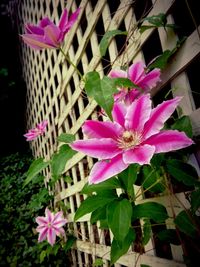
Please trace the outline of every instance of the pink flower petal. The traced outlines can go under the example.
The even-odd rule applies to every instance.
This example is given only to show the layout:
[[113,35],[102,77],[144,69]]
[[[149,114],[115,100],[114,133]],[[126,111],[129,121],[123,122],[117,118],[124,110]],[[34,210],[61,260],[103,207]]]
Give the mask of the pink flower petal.
[[151,109],[151,104],[150,95],[144,95],[134,101],[127,109],[127,113],[125,119],[126,119],[125,126],[127,130],[132,130],[140,133],[141,132],[142,132],[144,125],[149,118],[150,117]]
[[36,222],[40,225],[47,224],[48,222],[46,218],[47,217],[43,217],[39,216],[36,218]]
[[69,145],[73,148],[73,149],[83,153],[91,157],[97,158],[100,159],[108,159],[112,158],[117,155],[121,152],[121,150],[118,146],[117,142],[112,139],[108,138],[104,138],[98,139],[94,138],[96,139],[81,140],[75,141]]
[[160,69],[155,69],[146,74],[144,78],[138,83],[138,86],[144,89],[145,90],[151,89],[156,86],[156,85],[160,80]]
[[59,228],[63,226],[67,223],[67,220],[62,218],[61,219],[57,219],[57,220],[53,222],[53,226],[57,228]]
[[41,242],[46,239],[48,230],[47,226],[46,228],[45,228],[41,231],[40,231],[38,239],[38,242]]
[[146,145],[144,145],[125,151],[123,155],[123,159],[126,164],[128,164],[137,163],[141,165],[145,164],[149,164],[152,157],[155,152],[155,147],[150,145],[144,144]]
[[133,64],[129,67],[128,72],[128,77],[133,83],[138,84],[138,83],[145,73],[144,72],[145,64],[141,61],[138,62]]
[[27,34],[31,34],[42,35],[44,34],[44,32],[43,28],[42,28],[38,26],[32,25],[34,24],[27,23],[25,26],[25,30]]
[[53,227],[55,232],[57,236],[65,236],[65,231],[62,227],[60,228]]
[[45,210],[45,215],[47,219],[47,223],[51,223],[53,221],[54,217],[53,213],[51,213],[51,212],[47,207]]
[[176,130],[166,130],[152,136],[148,139],[145,142],[145,143],[150,145],[155,146],[155,153],[158,153],[167,152],[184,148],[193,144],[194,142],[189,138],[188,138],[184,132],[180,132]]
[[48,123],[48,122],[49,121],[46,120],[42,121],[42,122],[38,124],[36,128],[39,129],[39,130],[44,132],[46,127]]
[[55,24],[47,17],[46,17],[42,19],[41,18],[39,25],[39,27],[44,28],[49,25]]
[[72,13],[67,24],[63,29],[64,34],[66,34],[74,24],[76,21],[80,12],[80,8],[79,8],[74,12]]
[[[124,105],[120,102],[115,102],[113,107],[112,114],[113,120],[119,124],[123,127],[124,127],[125,119],[125,115],[127,111],[126,106]],[[118,132],[117,135],[119,135],[119,131],[116,132]]]
[[49,25],[44,28],[45,42],[49,44],[53,47],[59,47],[60,44],[58,40],[59,40],[61,32],[59,28],[56,25],[52,24],[53,25]]
[[92,184],[96,184],[106,180],[116,175],[121,172],[128,167],[128,164],[125,164],[122,159],[122,155],[117,155],[117,156],[107,161],[100,161],[96,163],[95,164],[92,169],[90,173],[89,179],[89,183]]
[[127,72],[126,72],[122,70],[111,70],[108,75],[109,77],[114,78],[127,78]]
[[142,93],[137,89],[132,89],[126,94],[125,99],[125,103],[128,105],[132,104],[133,101],[138,97],[140,97],[138,96]]
[[116,123],[113,123],[109,121],[107,121],[105,122],[89,120],[85,122],[82,128],[83,133],[89,138],[108,138],[117,139],[119,134],[124,130]]
[[52,247],[55,243],[56,239],[56,233],[55,232],[52,228],[48,228],[47,235],[47,240]]
[[61,31],[65,31],[64,30],[68,22],[68,10],[66,9],[64,9],[61,16],[58,27],[59,27]]
[[114,94],[114,102],[118,102],[124,100],[124,98],[125,98],[127,94],[127,90],[123,88],[120,88],[119,92]]
[[35,49],[42,50],[40,49],[47,48],[51,48],[55,47],[51,45],[46,43],[43,37],[43,36],[38,35],[34,34],[24,34],[20,37],[22,37],[23,41],[31,47]]
[[182,97],[176,97],[176,98],[169,100],[163,102],[153,109],[149,119],[145,125],[144,128],[143,136],[145,139],[159,132],[164,126],[165,121],[168,119],[175,110],[179,103]]

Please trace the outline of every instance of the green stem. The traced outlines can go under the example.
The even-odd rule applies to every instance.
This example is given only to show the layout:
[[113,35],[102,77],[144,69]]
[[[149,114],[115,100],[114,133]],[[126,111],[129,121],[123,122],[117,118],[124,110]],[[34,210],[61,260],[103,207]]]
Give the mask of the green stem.
[[81,73],[78,69],[76,65],[72,62],[67,54],[65,54],[65,53],[61,47],[59,48],[65,59],[68,63],[72,65],[77,72],[80,78],[80,79],[84,81],[83,75]]
[[135,198],[136,199],[140,196],[144,194],[146,192],[153,187],[158,183],[162,181],[162,177],[161,179],[159,179],[156,181],[150,186],[142,192],[141,193],[136,195]]

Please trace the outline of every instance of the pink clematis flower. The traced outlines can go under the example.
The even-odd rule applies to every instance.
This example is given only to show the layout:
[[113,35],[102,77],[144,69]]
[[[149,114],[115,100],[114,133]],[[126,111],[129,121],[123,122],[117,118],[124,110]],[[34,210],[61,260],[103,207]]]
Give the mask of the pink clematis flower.
[[35,140],[38,136],[43,135],[46,129],[46,127],[48,123],[47,119],[46,121],[45,119],[44,121],[38,124],[37,125],[35,128],[29,130],[28,133],[24,134],[25,138],[26,136],[26,141],[30,141]]
[[85,122],[82,128],[83,132],[89,139],[83,140],[77,140],[70,144],[73,149],[100,160],[92,168],[89,178],[89,183],[98,183],[116,175],[124,170],[131,164],[136,163],[141,165],[145,164],[149,164],[154,154],[166,152],[181,149],[191,145],[194,142],[183,133],[176,130],[161,130],[164,126],[165,121],[169,118],[176,108],[182,97],[177,97],[173,99],[165,101],[152,109],[150,95],[146,94],[141,96],[134,101],[131,105],[127,106],[121,102],[116,102],[112,110],[113,122],[109,121],[104,121],[106,122],[89,120]]
[[67,222],[67,220],[63,218],[63,214],[62,211],[58,212],[54,215],[48,208],[46,208],[45,213],[45,217],[38,216],[36,219],[37,224],[38,222],[38,226],[36,229],[37,232],[39,232],[38,242],[42,242],[43,240],[47,239],[48,243],[49,243],[53,246],[55,243],[56,239],[56,235],[59,236],[65,236],[65,232],[63,227]]
[[[135,84],[142,89],[144,93],[148,93],[152,88],[156,86],[156,85],[160,80],[160,69],[156,68],[153,70],[147,73],[145,71],[146,66],[145,65],[142,61],[139,61],[139,62],[132,64],[129,68],[127,72],[122,70],[111,70],[109,74],[109,77],[114,78],[128,78]],[[137,97],[141,95],[141,92],[137,89],[132,87],[129,91],[127,88],[120,88],[120,90],[118,94],[117,92],[114,96],[115,101],[119,101],[124,100],[126,104],[131,104]]]
[[32,48],[39,50],[46,48],[59,48],[63,41],[66,34],[70,29],[76,21],[80,11],[79,7],[70,17],[69,19],[68,14],[68,10],[64,9],[60,19],[59,24],[58,26],[53,23],[48,17],[43,18],[39,23],[39,25],[35,25],[27,23],[25,27],[26,34],[21,35],[24,42]]

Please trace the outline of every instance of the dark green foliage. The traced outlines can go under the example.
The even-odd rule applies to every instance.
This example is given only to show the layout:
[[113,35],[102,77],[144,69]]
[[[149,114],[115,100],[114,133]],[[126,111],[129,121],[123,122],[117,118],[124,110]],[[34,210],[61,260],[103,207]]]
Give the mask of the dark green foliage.
[[44,209],[49,204],[50,196],[44,186],[43,177],[39,176],[31,182],[25,187],[23,187],[23,183],[26,177],[26,173],[33,159],[30,155],[21,155],[17,153],[0,159],[0,177],[1,181],[0,190],[0,205],[1,209],[0,220],[0,266],[24,267],[33,266],[70,266],[70,263],[67,265],[67,256],[64,250],[60,250],[60,244],[58,247],[54,246],[53,248],[45,241],[39,244],[37,241],[39,235],[34,231],[37,226],[35,219],[38,215],[44,216]]

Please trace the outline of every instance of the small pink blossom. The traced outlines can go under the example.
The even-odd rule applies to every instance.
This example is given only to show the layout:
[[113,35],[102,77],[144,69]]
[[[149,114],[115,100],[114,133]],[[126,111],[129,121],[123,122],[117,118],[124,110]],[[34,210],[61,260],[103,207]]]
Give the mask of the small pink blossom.
[[82,128],[83,132],[87,137],[89,139],[83,140],[77,140],[70,144],[73,149],[100,160],[92,168],[89,178],[89,183],[98,183],[116,175],[124,170],[131,164],[137,163],[141,165],[145,164],[149,164],[154,154],[172,151],[184,148],[193,144],[192,140],[186,136],[185,132],[180,132],[176,130],[161,130],[164,126],[165,121],[169,118],[176,108],[182,97],[177,97],[173,99],[165,101],[152,109],[152,104],[149,93],[139,97],[128,106],[120,102],[115,102],[112,112],[113,122],[109,121],[104,121],[106,122],[89,120],[85,122]]
[[38,226],[36,229],[37,232],[39,232],[38,242],[42,242],[43,240],[47,239],[48,243],[49,243],[53,246],[55,243],[56,239],[56,235],[59,236],[65,236],[65,232],[63,227],[67,222],[67,220],[63,218],[63,214],[62,211],[58,212],[54,215],[48,208],[46,208],[45,213],[45,217],[38,216],[36,219],[37,224],[38,222]]
[[69,18],[68,14],[68,10],[64,9],[59,22],[58,26],[53,23],[48,17],[43,18],[39,23],[39,25],[34,25],[29,23],[25,24],[25,34],[21,35],[24,42],[32,48],[35,49],[40,50],[46,48],[59,48],[63,41],[65,36],[67,33],[71,28],[76,21],[78,16],[80,12],[80,8],[78,8]]
[[29,130],[28,133],[24,134],[25,138],[26,136],[26,141],[30,141],[34,140],[39,136],[44,134],[46,129],[46,127],[48,123],[47,119],[46,121],[45,119],[44,121],[38,124],[37,125],[35,128]]
[[[146,68],[145,64],[141,61],[138,62],[133,64],[129,67],[127,71],[119,70],[111,70],[109,74],[109,77],[114,78],[127,78],[129,79],[136,85],[145,93],[148,93],[152,88],[156,86],[156,85],[160,80],[160,69],[156,68],[150,72],[146,72],[145,70]],[[115,101],[119,101],[124,100],[126,104],[131,104],[137,97],[141,95],[141,91],[135,88],[132,88],[128,90],[127,88],[120,88],[120,90],[118,94],[117,92],[114,96]]]

